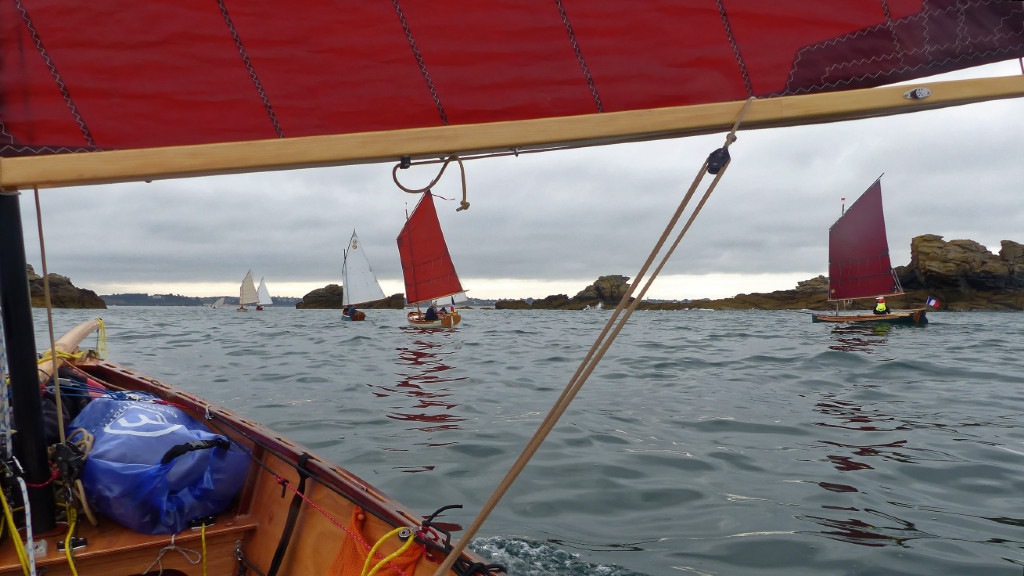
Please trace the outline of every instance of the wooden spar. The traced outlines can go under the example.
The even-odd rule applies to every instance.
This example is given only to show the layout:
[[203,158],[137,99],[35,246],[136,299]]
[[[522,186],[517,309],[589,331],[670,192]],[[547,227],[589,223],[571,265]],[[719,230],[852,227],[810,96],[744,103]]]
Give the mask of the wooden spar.
[[[0,158],[0,190],[61,187],[239,173],[398,161],[404,155],[415,159],[561,146],[590,146],[717,133],[730,130],[744,102],[728,102],[701,105],[508,122],[409,129],[390,131],[143,149],[22,157]],[[1024,75],[1016,76],[914,84],[754,100],[744,118],[743,129],[761,129],[841,121],[891,115],[1024,96]],[[916,87],[928,87],[932,95],[922,99],[907,99],[903,94]]]

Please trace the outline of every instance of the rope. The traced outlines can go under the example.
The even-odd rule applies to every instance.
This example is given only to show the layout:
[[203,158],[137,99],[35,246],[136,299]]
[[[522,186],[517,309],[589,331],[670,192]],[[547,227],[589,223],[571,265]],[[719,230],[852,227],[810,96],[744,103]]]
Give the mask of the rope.
[[[34,187],[34,192],[38,231],[42,265],[44,292],[44,299],[47,316],[48,333],[51,350],[55,350],[55,340],[54,336],[52,312],[45,246],[39,193],[38,187]],[[63,413],[60,387],[55,385],[56,413],[59,415]],[[65,442],[65,435],[63,418],[57,417],[58,433],[61,444]],[[51,377],[56,385],[59,381],[57,376],[58,368],[57,358],[53,356],[52,361]]]
[[[548,414],[517,460],[474,520],[437,570],[434,576],[444,576],[468,545],[490,513],[539,448],[541,444],[598,364],[626,323],[657,275],[661,270],[723,175],[729,162],[726,148],[736,139],[735,134],[753,99],[746,101],[722,149],[714,151],[705,162],[633,283],[618,305],[577,370]],[[717,169],[714,179],[687,222],[637,297],[633,299],[632,294],[662,249],[708,170],[711,158],[724,157],[724,165]],[[623,318],[615,324],[621,313]]]
[[16,552],[25,574],[29,574],[29,560],[24,543],[21,539],[19,533],[18,528],[14,520],[10,506],[3,490],[0,490],[0,503],[2,503],[4,514],[8,528],[14,541]]
[[180,547],[174,544],[176,534],[172,534],[171,539],[169,544],[160,550],[156,558],[143,573],[147,574],[152,571],[154,566],[159,566],[158,575],[163,574],[162,557],[169,551],[176,551],[182,554],[185,560],[191,564],[196,565],[202,560],[203,556],[201,553],[191,549]]
[[[398,527],[389,532],[379,539],[369,551],[360,576],[374,576],[383,567],[398,557],[408,549],[415,541],[415,536],[412,531],[405,527]],[[378,548],[389,538],[394,535],[397,535],[403,531],[409,531],[409,536],[403,545],[398,550],[376,563],[372,569],[368,571],[373,554],[380,556],[377,552]]]
[[64,541],[65,553],[69,566],[73,576],[78,576],[78,574],[72,552],[72,546],[71,541],[75,530],[77,515],[74,508],[70,504],[67,508],[68,530]]
[[[414,189],[408,188],[400,183],[398,179],[397,172],[403,165],[398,163],[393,169],[393,179],[396,185],[405,192],[413,194],[419,194],[429,192],[440,179],[450,162],[454,160],[458,163],[461,174],[462,193],[463,197],[459,207],[456,211],[466,210],[471,206],[467,199],[467,189],[465,169],[461,158],[457,156],[449,156],[444,162],[436,177],[426,186],[422,188]],[[433,161],[414,163],[416,165],[436,163]],[[414,165],[410,163],[408,166]]]

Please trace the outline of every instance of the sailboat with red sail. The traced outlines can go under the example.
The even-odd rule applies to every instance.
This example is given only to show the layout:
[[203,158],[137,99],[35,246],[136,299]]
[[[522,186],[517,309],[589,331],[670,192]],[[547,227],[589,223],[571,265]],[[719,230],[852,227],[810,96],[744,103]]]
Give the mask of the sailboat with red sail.
[[[407,303],[417,305],[417,310],[409,312],[407,319],[410,324],[421,327],[453,327],[461,323],[461,315],[454,307],[454,296],[464,292],[451,258],[437,215],[432,194],[428,189],[423,195],[402,229],[397,239],[405,282]],[[436,308],[436,299],[452,297],[451,310],[438,312]],[[422,311],[419,306],[424,303],[430,303],[426,311]]]
[[841,315],[838,310],[839,302],[867,298],[873,298],[883,303],[886,296],[903,294],[902,288],[891,266],[882,205],[881,182],[878,178],[829,229],[829,300],[837,303],[835,314],[816,314],[812,316],[813,322],[849,322],[923,324],[927,323],[925,308],[894,312],[888,311],[885,305],[880,307],[887,312]]

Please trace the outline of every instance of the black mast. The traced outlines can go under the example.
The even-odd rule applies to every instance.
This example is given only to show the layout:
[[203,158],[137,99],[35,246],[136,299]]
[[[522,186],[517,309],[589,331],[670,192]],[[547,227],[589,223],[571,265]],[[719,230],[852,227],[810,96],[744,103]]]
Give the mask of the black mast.
[[[25,471],[25,483],[39,485],[46,483],[50,476],[41,410],[41,397],[38,377],[34,330],[20,210],[19,193],[0,190],[0,305],[12,393],[14,435],[14,454]],[[56,529],[55,506],[52,486],[28,487],[31,506],[31,520],[34,533],[45,533]]]

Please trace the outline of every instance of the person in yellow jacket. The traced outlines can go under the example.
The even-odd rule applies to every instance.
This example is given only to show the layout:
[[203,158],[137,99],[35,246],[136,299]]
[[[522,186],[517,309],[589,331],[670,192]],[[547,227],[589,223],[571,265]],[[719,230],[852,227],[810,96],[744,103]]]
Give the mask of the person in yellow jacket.
[[876,297],[876,306],[874,310],[874,314],[890,314],[886,304],[884,297]]

